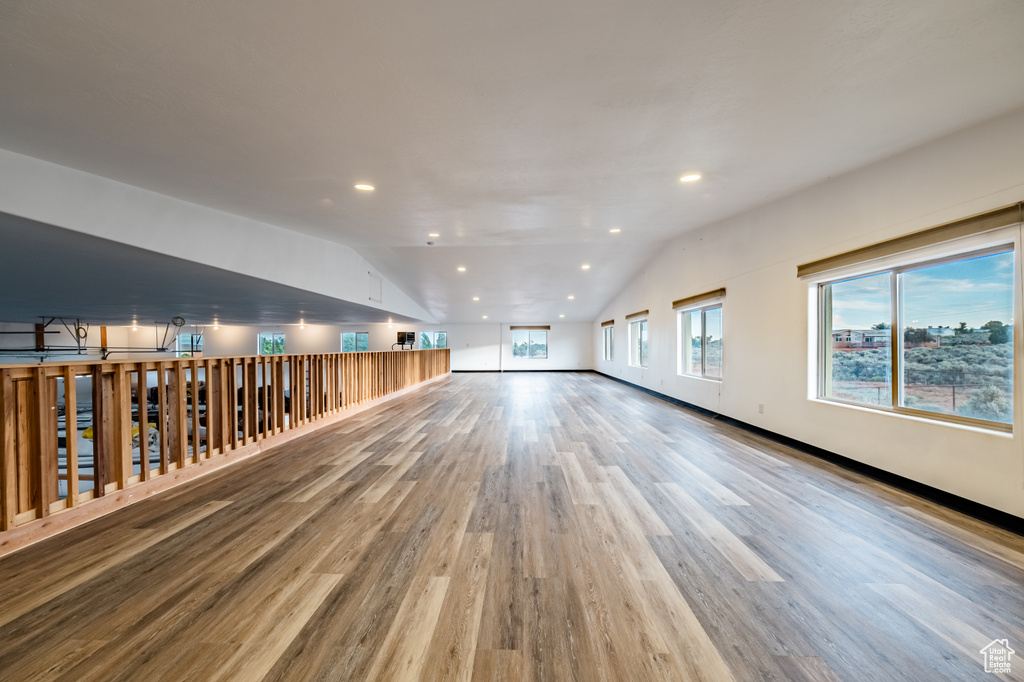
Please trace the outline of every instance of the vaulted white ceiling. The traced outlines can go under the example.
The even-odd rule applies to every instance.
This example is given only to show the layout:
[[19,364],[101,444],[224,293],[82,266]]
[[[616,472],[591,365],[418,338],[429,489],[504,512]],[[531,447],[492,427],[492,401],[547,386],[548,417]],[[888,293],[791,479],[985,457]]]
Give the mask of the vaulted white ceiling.
[[[473,0],[338,2],[332,0],[139,2],[132,0],[11,0],[0,4],[0,147],[352,246],[442,322],[509,321],[590,320],[668,238],[737,213],[824,179],[1023,106],[1021,34],[1024,4],[1018,0],[798,0],[705,2],[696,0]],[[678,177],[692,170],[705,175],[698,183],[681,184]],[[352,189],[360,181],[377,186],[371,194]]]

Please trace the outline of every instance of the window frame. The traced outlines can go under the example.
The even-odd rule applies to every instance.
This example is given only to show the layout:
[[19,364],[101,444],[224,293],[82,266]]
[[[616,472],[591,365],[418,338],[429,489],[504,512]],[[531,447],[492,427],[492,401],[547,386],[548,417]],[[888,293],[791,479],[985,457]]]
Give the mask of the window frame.
[[[286,334],[283,332],[259,332],[257,335],[257,355],[261,356],[282,355],[286,355]],[[271,353],[262,353],[262,343],[263,337],[271,337]],[[274,352],[273,349],[276,344],[277,337],[280,337],[281,341],[282,349],[280,353]]]
[[[369,332],[341,332],[340,336],[341,350],[340,352],[369,352]],[[344,337],[346,334],[350,334],[354,336],[353,343],[354,341],[354,349],[350,351],[346,351],[344,347],[345,340]],[[359,351],[359,336],[366,336],[366,351]]]
[[[1012,414],[1013,422],[1007,423],[966,416],[929,411],[905,406],[903,330],[905,320],[902,302],[903,296],[900,274],[1003,253],[1011,253],[1014,266],[1013,321],[1020,319],[1021,297],[1021,273],[1018,225],[1014,225],[960,241],[957,245],[942,243],[889,256],[880,260],[818,273],[810,283],[813,292],[815,320],[810,330],[816,347],[812,356],[815,361],[812,399],[826,403],[919,419],[926,421],[974,427],[989,431],[1012,433],[1018,416],[1018,355],[1015,348],[1012,364],[1013,405]],[[890,280],[890,317],[889,324],[890,372],[889,405],[874,405],[825,395],[832,340],[826,315],[824,290],[826,286],[855,279],[887,274]]]
[[[629,339],[629,356],[627,361],[630,366],[645,369],[649,366],[650,342],[648,318],[645,316],[639,319],[634,319],[629,321],[628,333]],[[641,324],[643,327],[643,334],[647,341],[647,349],[645,353],[640,334],[640,330]],[[634,356],[634,349],[636,353]]]
[[602,327],[603,343],[603,361],[610,362],[614,360],[614,333],[615,329],[614,325],[607,325]]
[[[724,298],[710,299],[694,305],[676,309],[677,315],[677,336],[678,340],[677,361],[677,374],[681,376],[718,382],[724,381]],[[721,317],[722,331],[721,337],[722,347],[722,356],[720,368],[721,376],[707,375],[707,354],[704,344],[707,328],[706,314],[709,310],[722,309]],[[686,316],[700,312],[701,332],[701,370],[699,374],[689,371],[690,364],[689,357],[691,336],[686,333],[687,324]]]

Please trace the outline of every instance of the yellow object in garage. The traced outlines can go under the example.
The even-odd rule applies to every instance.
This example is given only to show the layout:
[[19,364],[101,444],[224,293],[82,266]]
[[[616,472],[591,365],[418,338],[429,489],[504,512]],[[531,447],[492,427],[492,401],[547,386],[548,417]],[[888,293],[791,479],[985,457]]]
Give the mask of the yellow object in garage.
[[[94,437],[94,429],[91,425],[82,432],[82,437],[91,441]],[[132,422],[132,432],[131,434],[133,439],[139,436],[139,426],[138,422]],[[156,423],[150,422],[148,424],[148,428],[153,429],[157,427]]]

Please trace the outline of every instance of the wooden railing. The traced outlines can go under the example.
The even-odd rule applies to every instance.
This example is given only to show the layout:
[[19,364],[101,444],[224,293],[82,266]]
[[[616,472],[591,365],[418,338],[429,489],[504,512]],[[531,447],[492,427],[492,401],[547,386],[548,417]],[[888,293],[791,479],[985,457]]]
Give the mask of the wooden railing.
[[188,358],[146,361],[0,366],[0,531],[6,531],[181,469],[245,447],[447,373],[449,369],[449,350],[408,351],[217,358]]

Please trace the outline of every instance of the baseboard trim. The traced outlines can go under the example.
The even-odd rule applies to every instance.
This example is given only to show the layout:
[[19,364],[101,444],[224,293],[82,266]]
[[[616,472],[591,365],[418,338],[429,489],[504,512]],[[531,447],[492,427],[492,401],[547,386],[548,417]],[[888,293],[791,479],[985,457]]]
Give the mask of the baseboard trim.
[[504,369],[500,370],[451,370],[451,373],[541,373],[592,373],[596,371],[592,369],[541,369],[535,370],[513,369]]
[[682,408],[763,437],[778,443],[860,474],[1002,529],[1024,537],[1024,519],[1005,512],[899,475],[819,447],[670,396],[597,370],[593,370],[597,374]]

